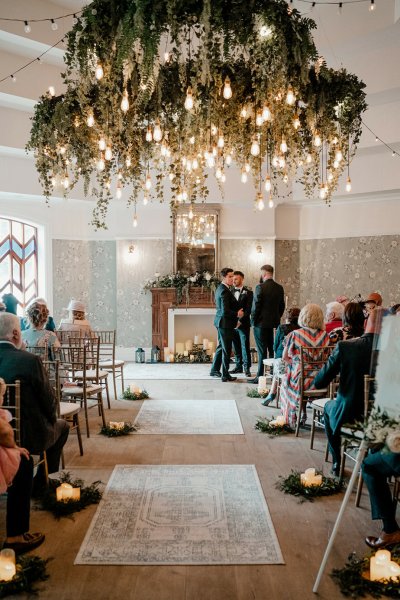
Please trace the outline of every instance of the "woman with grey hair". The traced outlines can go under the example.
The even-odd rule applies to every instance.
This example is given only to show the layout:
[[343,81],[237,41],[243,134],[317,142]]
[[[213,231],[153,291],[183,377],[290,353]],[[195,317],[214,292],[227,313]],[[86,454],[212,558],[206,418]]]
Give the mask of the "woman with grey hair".
[[327,304],[326,305],[325,329],[328,334],[333,330],[337,328],[342,327],[342,322],[344,310],[344,305],[336,301],[334,301]]
[[[300,328],[290,333],[286,339],[286,344],[283,355],[283,359],[287,364],[285,373],[282,382],[280,394],[281,410],[285,418],[285,422],[291,427],[295,427],[297,418],[297,412],[300,396],[300,372],[301,368],[300,361],[301,347],[323,347],[329,345],[329,338],[325,330],[323,313],[321,308],[315,304],[308,304],[301,309],[298,321]],[[314,372],[311,368],[304,380],[304,391],[310,388],[318,369]],[[305,409],[301,419],[303,426],[306,420],[306,414]]]
[[71,299],[67,308],[69,314],[69,318],[61,320],[59,330],[64,331],[73,331],[80,332],[80,335],[87,337],[91,337],[93,333],[90,323],[85,317],[85,313],[86,309],[84,303],[78,300]]

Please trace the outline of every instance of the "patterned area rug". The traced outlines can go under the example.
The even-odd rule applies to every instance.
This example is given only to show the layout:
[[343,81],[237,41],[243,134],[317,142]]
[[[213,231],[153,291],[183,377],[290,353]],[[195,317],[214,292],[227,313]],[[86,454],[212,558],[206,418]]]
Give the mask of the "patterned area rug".
[[[200,380],[219,381],[219,380],[209,376],[211,364],[171,364],[167,363],[147,364],[127,363],[124,368],[124,377],[128,380],[151,380],[155,379],[178,380]],[[245,379],[245,375],[238,375],[240,377]],[[232,367],[234,366],[232,362]]]
[[76,558],[75,564],[151,565],[280,564],[284,562],[268,509],[254,465],[116,465],[103,497]]
[[137,434],[205,434],[209,435],[224,434],[244,434],[235,400],[200,400],[148,400],[143,403],[135,421],[139,428]]

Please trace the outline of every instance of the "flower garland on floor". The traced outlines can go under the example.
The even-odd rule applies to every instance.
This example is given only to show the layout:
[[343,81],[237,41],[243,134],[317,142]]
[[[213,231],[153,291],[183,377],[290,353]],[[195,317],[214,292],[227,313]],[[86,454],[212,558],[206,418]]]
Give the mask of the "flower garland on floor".
[[[47,511],[52,512],[54,516],[58,519],[65,516],[69,516],[84,509],[91,504],[99,504],[103,494],[99,489],[100,481],[96,481],[88,486],[84,486],[84,481],[80,479],[73,480],[69,472],[62,472],[58,480],[52,479],[49,480],[49,485],[46,489],[43,494],[38,500],[40,508]],[[72,500],[58,501],[56,495],[56,488],[63,483],[67,483],[75,487],[81,487],[80,500]]]
[[108,437],[117,437],[129,435],[129,434],[138,430],[138,428],[130,422],[110,422],[109,425],[102,427],[99,433]]
[[[339,585],[341,593],[345,596],[355,598],[370,596],[374,598],[380,598],[383,596],[391,598],[400,598],[400,580],[392,580],[383,582],[379,581],[372,581],[364,575],[369,572],[370,565],[370,558],[374,553],[368,555],[362,558],[357,557],[355,553],[349,555],[345,566],[341,569],[334,569],[331,574],[334,581]],[[391,549],[392,559],[400,563],[400,544]]]
[[142,400],[150,398],[148,392],[144,389],[140,390],[140,392],[133,392],[128,388],[122,393],[122,398],[126,400]]
[[259,417],[255,425],[255,429],[263,433],[267,433],[271,437],[288,434],[290,433],[294,433],[294,430],[287,424],[270,424],[274,422],[274,419],[268,419]]
[[10,581],[0,581],[0,598],[1,598],[22,593],[37,594],[37,590],[34,588],[33,584],[39,581],[46,581],[49,577],[46,569],[49,559],[43,559],[38,556],[32,555],[30,556],[25,556],[17,557],[16,562],[16,574]]
[[177,295],[177,303],[180,304],[185,296],[186,304],[189,304],[189,293],[191,287],[197,288],[201,288],[205,290],[209,290],[212,295],[220,283],[220,278],[215,275],[207,271],[197,272],[188,276],[183,274],[178,271],[177,273],[172,273],[153,279],[147,279],[142,289],[148,290],[155,288],[175,288]]
[[334,495],[342,491],[344,483],[334,478],[322,476],[322,484],[318,486],[304,486],[301,482],[301,475],[300,471],[292,470],[289,476],[285,478],[280,477],[278,482],[276,484],[277,489],[285,493],[299,497],[301,503],[307,500],[312,502],[317,497]]
[[260,391],[256,388],[248,388],[246,394],[247,397],[252,398],[261,398],[265,399],[269,394],[269,390],[265,389],[266,390],[260,390]]

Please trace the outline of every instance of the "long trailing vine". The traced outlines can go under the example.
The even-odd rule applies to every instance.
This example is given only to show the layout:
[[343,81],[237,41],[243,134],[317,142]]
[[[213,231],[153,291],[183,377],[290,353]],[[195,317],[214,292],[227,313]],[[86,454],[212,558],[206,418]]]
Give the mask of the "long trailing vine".
[[[189,202],[204,201],[208,194],[207,180],[210,173],[215,172],[222,190],[225,174],[232,160],[239,168],[250,167],[257,191],[263,178],[270,180],[270,194],[278,194],[278,183],[297,176],[311,197],[324,182],[324,197],[329,200],[349,159],[353,155],[361,133],[361,116],[366,107],[363,81],[341,69],[336,71],[328,67],[318,54],[312,36],[314,21],[289,8],[284,0],[114,0],[95,0],[84,8],[78,21],[67,35],[66,67],[63,76],[67,91],[57,96],[43,95],[36,106],[28,148],[35,151],[36,164],[45,196],[50,197],[55,186],[61,185],[64,195],[82,178],[85,192],[98,200],[92,217],[95,228],[105,227],[108,207],[114,196],[129,195],[129,202],[136,202],[142,193],[147,199],[163,201],[170,196],[173,211],[183,195]],[[193,109],[184,108],[189,89],[193,99]],[[253,155],[250,150],[255,138],[259,145],[259,154]],[[231,87],[232,97],[223,96],[228,81]],[[129,107],[122,111],[122,98],[127,100]],[[95,78],[100,65],[103,77]],[[158,126],[162,136],[154,135]],[[318,136],[322,143],[314,143]]]

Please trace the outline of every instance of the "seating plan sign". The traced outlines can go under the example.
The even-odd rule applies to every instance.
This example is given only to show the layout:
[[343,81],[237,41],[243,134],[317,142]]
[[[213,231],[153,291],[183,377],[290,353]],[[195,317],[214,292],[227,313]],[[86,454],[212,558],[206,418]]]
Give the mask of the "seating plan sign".
[[377,387],[374,405],[384,411],[393,418],[400,419],[400,413],[400,317],[396,316],[387,316],[383,320],[381,336],[380,337],[378,362],[376,373],[376,379]]

